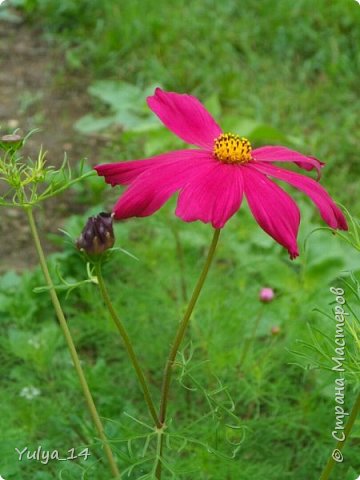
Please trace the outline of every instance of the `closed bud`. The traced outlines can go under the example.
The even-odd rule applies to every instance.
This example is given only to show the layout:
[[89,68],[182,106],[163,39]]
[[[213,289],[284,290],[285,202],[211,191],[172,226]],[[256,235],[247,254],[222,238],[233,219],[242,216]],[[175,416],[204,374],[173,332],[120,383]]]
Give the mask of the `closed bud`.
[[108,249],[113,247],[115,240],[113,228],[113,214],[102,212],[99,214],[89,218],[80,236],[76,242],[76,245],[79,250],[83,250],[90,255],[99,255]]
[[262,288],[259,293],[259,298],[261,302],[268,303],[270,302],[274,299],[275,295],[274,290],[271,288]]
[[15,134],[11,134],[9,135],[5,135],[0,138],[0,148],[5,151],[11,153],[13,153],[22,148],[23,144],[23,138],[19,135]]
[[281,332],[281,330],[279,326],[273,326],[271,329],[271,335],[276,336],[280,334]]

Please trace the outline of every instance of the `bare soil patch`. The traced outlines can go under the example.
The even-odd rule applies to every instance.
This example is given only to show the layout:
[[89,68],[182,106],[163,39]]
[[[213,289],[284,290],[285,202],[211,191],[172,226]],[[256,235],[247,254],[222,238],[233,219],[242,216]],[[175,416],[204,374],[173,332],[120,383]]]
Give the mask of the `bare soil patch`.
[[[64,51],[48,44],[39,31],[22,22],[16,24],[0,21],[0,134],[11,133],[15,128],[19,128],[21,133],[26,133],[35,128],[41,128],[40,132],[34,135],[27,143],[25,155],[37,156],[41,144],[47,153],[48,164],[59,166],[63,160],[65,150],[72,166],[81,158],[87,157],[89,162],[93,164],[97,161],[96,156],[101,146],[96,139],[83,137],[74,131],[73,124],[80,117],[90,110],[89,99],[86,92],[88,80],[67,72],[64,66]],[[1,208],[0,213],[0,236],[1,240],[0,273],[12,269],[19,270],[34,265],[37,261],[23,211]],[[68,192],[54,200],[46,203],[46,211],[37,214],[42,230],[49,232],[55,232],[61,227],[68,216],[84,207],[77,206]],[[54,246],[44,238],[45,247],[48,252],[54,250]],[[0,191],[4,186],[0,184]]]

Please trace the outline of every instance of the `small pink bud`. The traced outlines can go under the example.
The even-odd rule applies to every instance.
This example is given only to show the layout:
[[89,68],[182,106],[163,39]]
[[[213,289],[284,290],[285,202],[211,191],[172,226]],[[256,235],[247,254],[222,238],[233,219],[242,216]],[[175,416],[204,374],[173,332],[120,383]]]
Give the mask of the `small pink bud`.
[[266,303],[267,303],[271,302],[274,298],[275,295],[273,289],[271,288],[263,288],[260,290],[259,297],[260,301]]
[[273,326],[271,329],[271,334],[274,336],[276,336],[280,334],[281,330],[279,326]]

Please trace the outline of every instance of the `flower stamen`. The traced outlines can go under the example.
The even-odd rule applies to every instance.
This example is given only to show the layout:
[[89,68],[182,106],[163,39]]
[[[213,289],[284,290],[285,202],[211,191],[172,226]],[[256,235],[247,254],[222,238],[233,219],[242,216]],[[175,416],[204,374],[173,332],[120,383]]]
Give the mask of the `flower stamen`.
[[214,155],[217,159],[223,163],[240,163],[242,164],[250,162],[252,158],[251,154],[252,150],[251,144],[247,138],[238,136],[231,133],[224,133],[217,137],[214,141],[214,146],[213,151]]

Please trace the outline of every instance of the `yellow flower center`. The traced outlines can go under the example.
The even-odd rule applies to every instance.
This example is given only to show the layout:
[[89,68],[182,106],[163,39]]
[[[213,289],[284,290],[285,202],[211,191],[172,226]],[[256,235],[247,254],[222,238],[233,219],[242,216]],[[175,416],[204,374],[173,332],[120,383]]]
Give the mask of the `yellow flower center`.
[[214,145],[213,152],[215,157],[221,162],[230,164],[237,163],[243,164],[247,163],[252,160],[251,152],[252,148],[250,143],[248,139],[235,135],[231,133],[224,133],[217,137],[214,141]]

